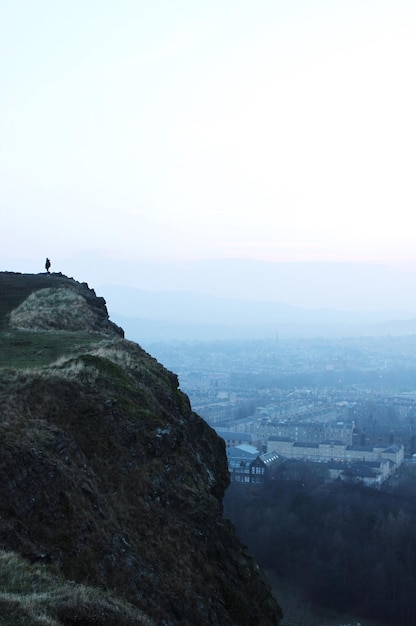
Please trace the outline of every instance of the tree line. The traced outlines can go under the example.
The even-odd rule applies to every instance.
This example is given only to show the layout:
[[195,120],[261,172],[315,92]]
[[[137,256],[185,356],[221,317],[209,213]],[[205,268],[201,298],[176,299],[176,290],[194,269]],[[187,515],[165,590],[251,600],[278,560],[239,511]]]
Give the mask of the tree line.
[[309,464],[299,465],[290,480],[283,474],[267,485],[254,488],[232,483],[226,494],[224,502],[225,515],[233,521],[241,538],[248,546],[263,569],[271,570],[304,590],[313,602],[342,612],[353,610],[355,614],[397,626],[410,626],[415,623],[416,597],[414,591],[416,580],[416,473],[413,467],[399,486],[389,491],[379,491],[357,485],[324,482],[322,474],[316,476]]

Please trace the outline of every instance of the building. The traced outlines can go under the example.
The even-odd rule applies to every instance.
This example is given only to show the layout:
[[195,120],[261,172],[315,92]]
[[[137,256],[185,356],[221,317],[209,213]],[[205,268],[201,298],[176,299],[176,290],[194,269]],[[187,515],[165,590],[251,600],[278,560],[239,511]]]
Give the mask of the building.
[[358,462],[365,463],[372,462],[379,465],[383,461],[389,462],[383,472],[388,472],[389,476],[400,467],[404,461],[404,446],[395,444],[387,447],[379,446],[375,447],[347,445],[337,440],[334,441],[328,440],[318,443],[308,443],[291,440],[286,437],[272,437],[267,440],[267,451],[276,453],[286,459],[300,460],[331,463],[342,463],[350,465]]
[[325,421],[321,422],[315,421],[311,422],[289,421],[262,420],[257,427],[257,436],[267,439],[272,436],[285,437],[296,441],[300,441],[308,443],[316,443],[328,439],[332,439],[337,440],[349,445],[353,444],[353,432],[356,424],[352,421],[348,422],[338,421]]
[[227,453],[228,465],[231,480],[234,482],[251,483],[251,464],[259,457],[259,450],[253,446],[246,444],[242,444],[232,447],[227,447],[226,452]]
[[262,484],[273,476],[275,470],[280,460],[279,455],[275,452],[260,454],[258,449],[251,445],[244,444],[227,449],[228,465],[231,481],[250,484]]
[[254,446],[255,442],[253,434],[248,432],[244,432],[230,431],[220,429],[216,429],[217,434],[225,441],[227,449],[241,445],[247,445]]
[[393,463],[387,459],[381,459],[377,461],[362,461],[353,463],[344,469],[340,474],[339,478],[344,482],[360,483],[366,486],[378,488],[391,474],[393,470]]

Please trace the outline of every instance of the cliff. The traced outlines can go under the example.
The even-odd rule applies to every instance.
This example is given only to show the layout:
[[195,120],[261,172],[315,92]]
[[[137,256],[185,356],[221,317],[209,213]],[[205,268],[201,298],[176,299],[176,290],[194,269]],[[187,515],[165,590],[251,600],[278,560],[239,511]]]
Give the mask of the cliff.
[[229,481],[224,444],[206,423],[192,411],[188,398],[180,391],[177,378],[138,346],[123,338],[123,331],[109,320],[105,301],[84,285],[60,274],[40,275],[0,273],[0,550],[0,616],[9,618],[6,623],[44,624],[45,615],[55,625],[142,624],[172,626],[277,626],[283,614],[256,562],[237,537],[231,523],[223,517],[222,500]]

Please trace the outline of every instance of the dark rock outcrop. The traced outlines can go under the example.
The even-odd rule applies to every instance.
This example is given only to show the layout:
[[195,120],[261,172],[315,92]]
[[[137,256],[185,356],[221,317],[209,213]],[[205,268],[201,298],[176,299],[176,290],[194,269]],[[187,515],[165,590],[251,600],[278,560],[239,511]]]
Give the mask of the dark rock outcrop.
[[[109,322],[104,301],[86,286],[61,276],[4,274],[0,274],[0,331],[8,336],[8,367],[0,369],[0,548],[18,553],[31,562],[49,563],[60,570],[68,580],[110,590],[134,605],[155,624],[190,626],[275,626],[281,619],[281,610],[256,562],[239,540],[231,523],[223,517],[222,499],[229,482],[224,443],[206,423],[192,411],[188,398],[179,389],[177,378],[134,343],[123,339],[122,333]],[[93,321],[94,340],[86,348],[75,331],[66,331],[73,340],[71,351],[56,361],[19,369],[22,333],[32,334],[33,330],[13,330],[9,323],[13,313],[35,291],[50,289],[74,289],[102,320],[100,334]],[[19,341],[13,342],[13,333],[19,333]],[[31,328],[36,325],[31,310]]]

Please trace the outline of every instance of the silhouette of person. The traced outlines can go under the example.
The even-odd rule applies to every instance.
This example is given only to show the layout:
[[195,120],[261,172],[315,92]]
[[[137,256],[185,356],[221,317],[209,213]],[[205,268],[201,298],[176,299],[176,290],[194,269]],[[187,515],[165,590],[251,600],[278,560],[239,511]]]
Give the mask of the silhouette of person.
[[45,268],[47,272],[48,274],[49,272],[49,268],[50,270],[51,263],[48,257],[47,259],[46,257]]

